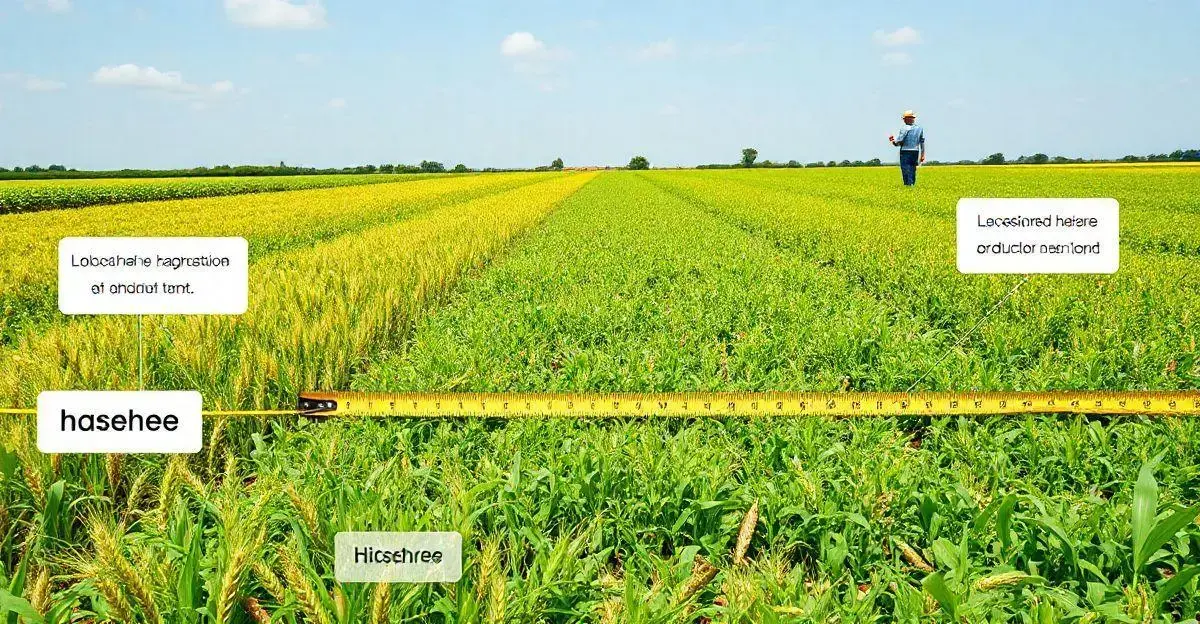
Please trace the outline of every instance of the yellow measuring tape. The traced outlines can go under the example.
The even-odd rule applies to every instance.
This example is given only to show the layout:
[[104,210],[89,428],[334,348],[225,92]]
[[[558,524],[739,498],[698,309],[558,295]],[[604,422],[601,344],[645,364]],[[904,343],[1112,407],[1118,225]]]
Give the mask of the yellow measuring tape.
[[[795,417],[800,416],[859,417],[1052,414],[1200,416],[1200,391],[1061,391],[1057,392],[939,392],[897,393],[861,392],[831,393],[807,392],[720,393],[396,393],[302,392],[296,409],[204,411],[207,416],[243,417],[303,415],[314,417],[478,417],[501,418],[544,417],[591,418],[652,417]],[[22,408],[0,408],[0,414],[16,415],[35,414],[37,410]]]
[[439,417],[484,417],[513,418],[542,416],[594,418],[615,417],[697,417],[720,416],[743,417],[805,416],[858,417],[1048,414],[1143,414],[1200,416],[1200,392],[1135,391],[1131,392],[1071,391],[1059,392],[817,393],[808,392],[718,393],[380,393],[314,392],[301,394],[298,412],[311,416]]

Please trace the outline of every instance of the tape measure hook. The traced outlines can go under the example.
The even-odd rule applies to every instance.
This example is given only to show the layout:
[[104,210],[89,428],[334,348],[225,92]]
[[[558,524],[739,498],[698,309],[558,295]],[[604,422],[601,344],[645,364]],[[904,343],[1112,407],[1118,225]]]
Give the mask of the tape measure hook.
[[329,415],[333,413],[337,410],[338,404],[336,400],[332,398],[314,398],[301,395],[298,401],[298,411],[301,415],[308,416],[314,416]]

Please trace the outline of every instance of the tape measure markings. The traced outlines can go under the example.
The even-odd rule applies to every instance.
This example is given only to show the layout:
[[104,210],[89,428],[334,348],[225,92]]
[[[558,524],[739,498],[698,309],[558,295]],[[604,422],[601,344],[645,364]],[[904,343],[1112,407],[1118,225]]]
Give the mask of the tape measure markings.
[[[545,417],[589,418],[658,417],[793,417],[802,416],[857,417],[1053,414],[1124,415],[1151,414],[1200,417],[1200,391],[1058,391],[1054,392],[828,392],[793,392],[595,393],[470,393],[428,392],[406,393],[310,392],[301,393],[296,409],[254,410],[208,410],[204,416],[237,417],[305,415],[313,417],[350,417],[357,416],[411,418],[440,417],[495,417],[502,418]],[[30,408],[0,408],[0,415],[34,415],[36,410]]]
[[1047,414],[1147,414],[1200,415],[1200,392],[1149,392],[1066,391],[1052,392],[818,393],[814,392],[718,393],[377,393],[315,392],[301,394],[298,411],[311,416],[448,417],[598,417],[813,416],[858,417]]

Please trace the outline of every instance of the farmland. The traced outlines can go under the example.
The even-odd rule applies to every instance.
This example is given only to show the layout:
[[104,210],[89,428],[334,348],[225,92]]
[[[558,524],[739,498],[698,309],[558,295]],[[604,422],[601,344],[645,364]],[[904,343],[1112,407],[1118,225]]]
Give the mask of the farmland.
[[[900,189],[895,171],[879,169],[668,171],[442,177],[400,183],[94,207],[0,216],[4,227],[0,405],[26,408],[42,389],[137,388],[136,327],[129,317],[62,317],[53,302],[55,244],[71,235],[241,235],[251,241],[250,309],[240,317],[146,317],[145,387],[201,390],[209,409],[289,407],[301,390],[650,391],[984,389],[1194,389],[1200,386],[1200,167],[929,167],[916,189]],[[1200,612],[1200,420],[1083,417],[590,421],[216,419],[207,428],[205,449],[195,456],[50,456],[37,453],[30,419],[13,416],[0,423],[0,562],[9,591],[55,622],[73,609],[97,620],[337,622],[479,622],[1176,621]],[[1115,196],[1122,204],[1121,270],[1112,276],[1032,276],[984,324],[979,321],[1022,277],[959,275],[954,266],[954,205],[963,196]],[[361,585],[332,580],[332,535],[345,530],[456,530],[464,535],[464,579],[453,585]]]
[[398,176],[394,175],[362,174],[358,175],[323,175],[197,178],[152,178],[0,181],[0,214],[17,213],[115,203],[222,196],[264,192],[384,183],[423,178],[433,174]]

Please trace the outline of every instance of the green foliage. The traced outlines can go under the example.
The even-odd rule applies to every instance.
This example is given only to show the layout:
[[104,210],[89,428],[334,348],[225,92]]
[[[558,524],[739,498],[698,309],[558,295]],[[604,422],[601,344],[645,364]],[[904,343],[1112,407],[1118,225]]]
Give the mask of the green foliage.
[[647,170],[650,166],[648,159],[643,156],[633,156],[629,162],[626,169],[635,170]]
[[[378,595],[391,622],[1099,622],[1168,622],[1195,618],[1200,608],[1200,420],[1153,417],[1025,417],[1003,418],[628,420],[317,420],[282,418],[207,423],[205,452],[192,456],[123,456],[115,471],[105,456],[38,454],[29,418],[0,417],[0,609],[53,621],[139,621],[155,609],[168,623],[251,621],[245,597],[277,622],[370,622]],[[148,366],[152,388],[214,383],[205,400],[236,402],[238,380],[283,402],[289,367],[302,361],[330,387],[370,390],[631,391],[898,390],[933,368],[925,389],[1197,388],[1197,175],[1187,167],[942,168],[912,195],[895,192],[888,169],[604,172],[572,194],[568,176],[519,176],[494,188],[479,176],[392,186],[310,191],[304,207],[335,206],[320,218],[270,210],[265,195],[188,203],[217,223],[254,213],[236,227],[251,240],[256,307],[245,319],[168,319]],[[954,206],[959,196],[1101,195],[1123,203],[1122,271],[1112,276],[1048,276],[1030,281],[969,340],[957,341],[1014,284],[1010,278],[959,275],[954,268]],[[464,533],[464,576],[457,584],[377,588],[334,580],[332,536],[347,530],[456,530]],[[9,349],[3,361],[22,356],[19,379],[65,379],[61,386],[128,387],[128,360],[93,361],[64,349],[130,344],[129,324],[100,319],[51,320],[27,339],[44,350]],[[50,273],[21,269],[15,259],[53,266],[53,242],[72,214],[40,213],[53,227],[17,231],[18,216],[4,217],[29,250],[9,261],[23,281],[50,287]],[[747,509],[758,504],[746,562],[736,565],[731,554]],[[116,228],[125,217],[149,228],[151,205],[101,208]],[[691,589],[697,556],[717,567],[712,582]],[[321,348],[279,350],[297,332]],[[521,236],[497,232],[523,210]],[[343,313],[318,328],[311,317],[332,307]],[[467,240],[481,248],[447,257]]]
[[742,151],[742,155],[740,164],[744,167],[753,167],[758,155],[758,151],[753,148],[744,148]]

